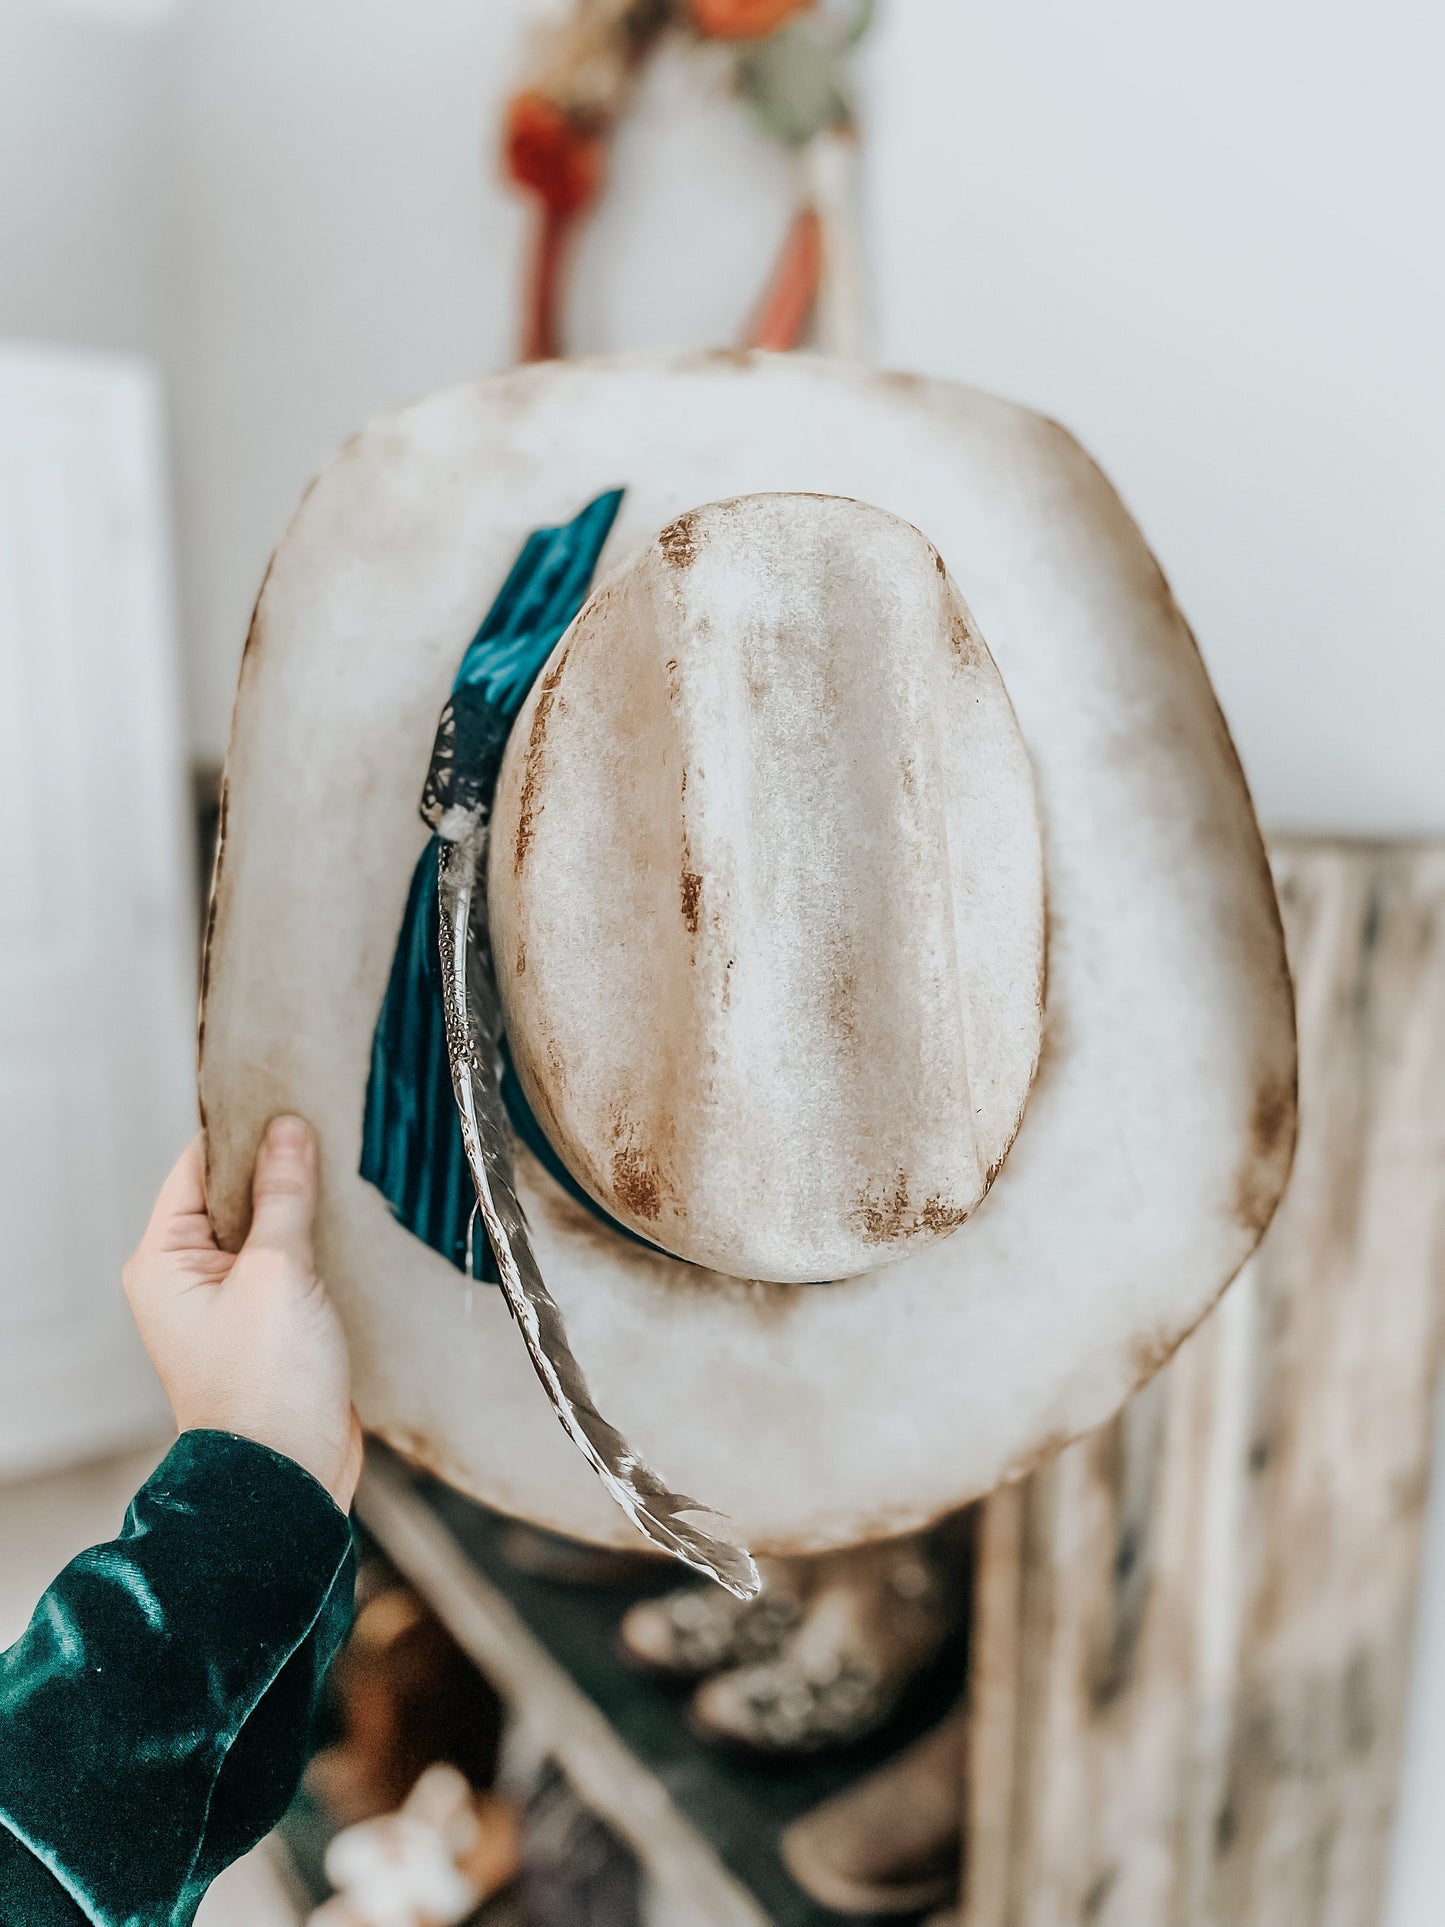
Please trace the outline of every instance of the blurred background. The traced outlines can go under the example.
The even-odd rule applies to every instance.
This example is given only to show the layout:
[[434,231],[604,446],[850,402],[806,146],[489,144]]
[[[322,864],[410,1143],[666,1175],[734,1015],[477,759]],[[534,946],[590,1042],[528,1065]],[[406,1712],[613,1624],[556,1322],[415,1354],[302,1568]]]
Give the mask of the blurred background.
[[[1142,521],[1203,645],[1269,826],[1411,833],[1445,828],[1445,770],[1437,730],[1445,700],[1442,418],[1445,414],[1438,12],[1416,0],[1221,0],[1207,8],[1158,8],[1145,0],[989,5],[973,0],[883,0],[856,65],[877,360],[992,388],[1058,416],[1092,449]],[[496,166],[502,101],[523,70],[523,0],[6,0],[0,12],[0,310],[6,337],[143,354],[164,369],[169,410],[188,746],[202,760],[223,754],[238,652],[264,564],[303,485],[346,436],[377,411],[513,359],[528,211]],[[730,343],[745,323],[791,208],[790,157],[759,136],[729,97],[729,61],[678,55],[653,61],[615,141],[607,197],[581,243],[571,302],[573,351]]]
[[[504,102],[527,79],[536,22],[568,8],[484,0],[0,0],[0,1190],[6,1229],[0,1296],[0,1593],[10,1638],[60,1558],[105,1530],[161,1424],[155,1389],[126,1331],[111,1282],[177,1143],[193,1128],[192,1028],[198,883],[240,651],[267,558],[309,477],[371,415],[517,359],[537,210],[500,163]],[[1415,839],[1445,834],[1445,293],[1442,15],[1419,0],[1224,0],[1192,9],[1128,0],[881,0],[846,69],[858,136],[856,232],[864,268],[859,340],[869,359],[994,389],[1062,420],[1102,463],[1143,527],[1196,631],[1268,830]],[[611,139],[605,194],[576,236],[563,302],[567,351],[724,346],[746,339],[796,212],[801,162],[738,98],[736,44],[671,36],[651,53]],[[1437,1478],[1388,1927],[1438,1922],[1445,1879],[1445,1510]]]

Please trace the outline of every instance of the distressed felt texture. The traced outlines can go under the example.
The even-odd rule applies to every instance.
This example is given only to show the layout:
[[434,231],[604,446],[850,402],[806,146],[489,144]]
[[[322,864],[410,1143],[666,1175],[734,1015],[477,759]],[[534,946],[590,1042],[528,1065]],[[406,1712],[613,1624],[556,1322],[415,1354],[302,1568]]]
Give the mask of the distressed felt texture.
[[[497,1291],[459,1292],[454,1267],[403,1227],[358,1169],[368,1059],[410,881],[425,838],[414,801],[463,645],[527,539],[624,475],[629,487],[599,564],[598,608],[631,556],[700,506],[765,493],[847,497],[910,523],[935,547],[1002,676],[1032,767],[1043,840],[1048,908],[1044,1054],[1017,1139],[984,1202],[950,1238],[835,1284],[754,1286],[611,1234],[519,1143],[513,1165],[536,1256],[598,1405],[670,1481],[726,1512],[755,1552],[800,1555],[898,1533],[966,1503],[1107,1418],[1203,1315],[1258,1242],[1288,1171],[1295,1115],[1291,992],[1272,884],[1246,789],[1196,647],[1140,532],[1099,470],[1055,423],[965,388],[791,356],[746,355],[549,364],[488,378],[418,404],[357,437],[305,497],[266,577],[238,690],[209,945],[202,1068],[208,1198],[223,1249],[245,1237],[256,1143],[279,1110],[308,1116],[323,1148],[316,1249],[349,1339],[362,1422],[451,1483],[503,1510],[599,1543],[626,1544],[633,1531],[558,1425]],[[650,843],[675,867],[647,928],[621,928],[605,864],[540,862],[566,817],[550,757],[587,715],[584,652],[570,654],[557,685],[533,790],[525,881],[534,912],[543,890],[632,1028],[697,920],[701,940],[727,879],[706,876],[690,897],[678,839],[657,840],[657,759],[617,752],[607,782],[628,864]],[[864,733],[851,764],[877,790],[885,828],[908,801],[888,732]],[[688,811],[734,769],[727,712],[689,749]],[[487,887],[494,939],[517,877],[498,833]],[[854,902],[886,901],[898,865],[885,862]],[[775,1072],[762,1060],[750,1110],[762,1114]],[[863,923],[858,947],[876,971],[887,955]],[[634,778],[645,803],[627,832],[621,807]],[[678,1115],[711,1099],[682,1080]],[[780,1147],[797,1163],[812,1153],[806,1132]],[[704,587],[701,553],[686,569],[689,597]],[[531,745],[524,707],[507,757]]]

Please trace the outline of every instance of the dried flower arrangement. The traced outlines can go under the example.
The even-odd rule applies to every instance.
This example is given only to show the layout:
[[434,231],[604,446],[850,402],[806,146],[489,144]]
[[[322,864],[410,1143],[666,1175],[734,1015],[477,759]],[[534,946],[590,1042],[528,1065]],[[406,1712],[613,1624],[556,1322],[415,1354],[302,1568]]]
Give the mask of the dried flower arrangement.
[[605,186],[607,146],[635,76],[664,31],[735,43],[734,88],[766,135],[805,155],[805,182],[800,204],[750,328],[750,345],[778,349],[796,346],[815,308],[829,255],[836,253],[844,265],[851,250],[842,236],[830,247],[830,230],[841,217],[840,164],[852,148],[854,121],[846,78],[848,56],[871,22],[874,0],[577,0],[571,16],[536,39],[525,82],[506,103],[502,161],[508,178],[538,202],[538,223],[523,323],[522,359],[546,359],[562,352],[560,317],[562,273],[567,244],[580,218],[596,203]]

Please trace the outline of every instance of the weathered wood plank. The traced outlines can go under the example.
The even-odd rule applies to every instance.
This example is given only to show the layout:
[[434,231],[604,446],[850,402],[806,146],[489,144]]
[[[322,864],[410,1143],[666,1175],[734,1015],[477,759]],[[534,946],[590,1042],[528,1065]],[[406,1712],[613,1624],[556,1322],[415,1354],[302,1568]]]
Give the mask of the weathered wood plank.
[[976,1615],[963,1927],[1377,1927],[1401,1744],[1445,1279],[1445,851],[1290,844],[1276,853],[1298,995],[1301,1039],[1301,1136],[1293,1184],[1258,1259],[1160,1377],[1117,1420],[984,1506]]

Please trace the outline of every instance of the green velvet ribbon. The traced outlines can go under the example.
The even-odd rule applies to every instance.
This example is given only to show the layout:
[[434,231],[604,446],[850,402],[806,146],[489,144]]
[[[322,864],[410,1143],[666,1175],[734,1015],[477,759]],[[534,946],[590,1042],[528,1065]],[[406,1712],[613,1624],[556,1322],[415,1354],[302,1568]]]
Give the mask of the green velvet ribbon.
[[[472,1230],[476,1196],[465,1155],[448,1062],[438,941],[437,838],[432,836],[415,865],[372,1046],[363,1120],[360,1175],[384,1194],[400,1224],[464,1272],[471,1254],[471,1276],[495,1282],[499,1275],[484,1232]],[[495,744],[500,748],[537,676],[585,600],[624,493],[614,488],[593,499],[569,523],[531,532],[457,669],[452,692],[474,691],[495,715]],[[530,1107],[502,1039],[501,1093],[515,1133],[562,1188],[623,1238],[633,1239],[573,1178],[547,1138]],[[489,809],[500,763],[498,759],[468,772]]]
[[0,1657],[0,1922],[31,1927],[87,1921],[97,1927],[188,1927],[211,1880],[267,1833],[287,1808],[301,1774],[323,1678],[352,1621],[355,1563],[350,1524],[320,1484],[296,1463],[254,1442],[216,1431],[185,1432],[133,1501],[118,1539],[80,1554],[45,1593],[24,1635]]

